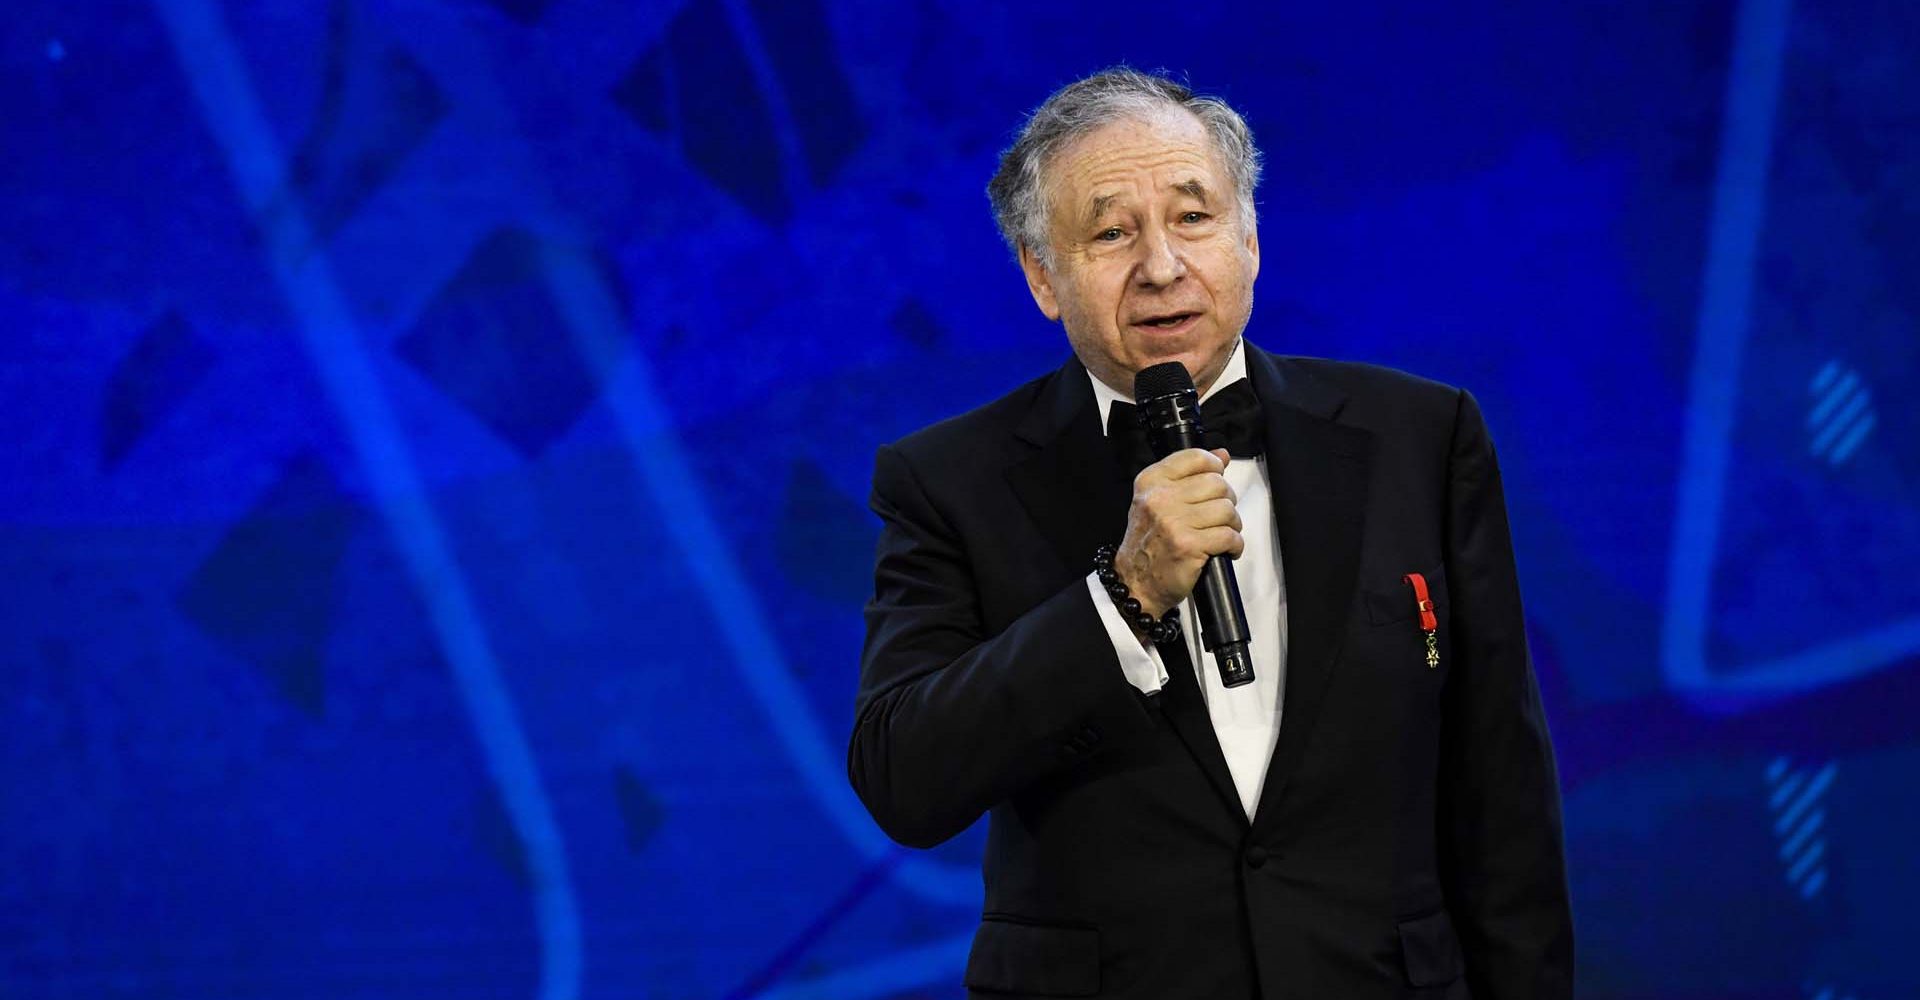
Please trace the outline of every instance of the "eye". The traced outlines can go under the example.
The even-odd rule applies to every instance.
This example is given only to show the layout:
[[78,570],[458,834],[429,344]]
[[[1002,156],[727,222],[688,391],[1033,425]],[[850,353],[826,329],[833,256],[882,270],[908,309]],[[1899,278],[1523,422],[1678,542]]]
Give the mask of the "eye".
[[1196,224],[1206,220],[1210,217],[1207,213],[1198,211],[1189,211],[1181,214],[1180,221],[1186,224]]
[[1110,227],[1100,232],[1095,238],[1099,241],[1108,242],[1113,242],[1121,239],[1124,235],[1123,231],[1118,227]]

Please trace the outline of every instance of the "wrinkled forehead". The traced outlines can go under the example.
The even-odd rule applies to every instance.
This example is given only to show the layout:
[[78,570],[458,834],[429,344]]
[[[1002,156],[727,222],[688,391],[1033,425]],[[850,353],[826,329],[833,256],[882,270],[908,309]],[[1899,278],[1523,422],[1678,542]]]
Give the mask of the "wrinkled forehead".
[[1210,202],[1226,197],[1231,185],[1212,137],[1200,120],[1185,109],[1170,107],[1123,118],[1094,129],[1060,148],[1044,165],[1043,179],[1051,213],[1096,214],[1115,204],[1152,194],[1184,195]]

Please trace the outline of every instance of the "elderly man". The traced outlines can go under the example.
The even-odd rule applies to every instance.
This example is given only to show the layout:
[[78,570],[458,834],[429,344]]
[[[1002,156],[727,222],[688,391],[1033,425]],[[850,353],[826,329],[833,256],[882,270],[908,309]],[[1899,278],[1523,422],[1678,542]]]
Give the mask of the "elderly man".
[[[871,506],[884,521],[849,759],[850,779],[879,825],[903,844],[929,848],[989,813],[985,910],[964,975],[971,996],[1342,1000],[1419,997],[1526,1000],[1570,996],[1573,952],[1554,763],[1530,662],[1498,468],[1475,400],[1462,391],[1375,366],[1272,355],[1244,341],[1260,257],[1253,202],[1259,155],[1239,114],[1166,78],[1115,68],[1062,88],[1034,112],[988,187],[998,221],[1042,313],[1064,326],[1074,360],[994,402],[879,449]],[[1136,372],[1175,359],[1193,375],[1206,421],[1230,447],[1146,456],[1129,402]],[[1187,601],[1207,557],[1233,557],[1251,633],[1255,682],[1225,688]]]

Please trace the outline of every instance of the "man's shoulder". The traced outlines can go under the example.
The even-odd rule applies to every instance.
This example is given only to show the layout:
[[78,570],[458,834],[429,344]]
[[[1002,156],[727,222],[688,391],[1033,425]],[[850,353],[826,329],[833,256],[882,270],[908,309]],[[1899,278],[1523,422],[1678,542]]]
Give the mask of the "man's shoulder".
[[1314,402],[1307,409],[1355,427],[1390,441],[1403,441],[1417,447],[1447,447],[1462,416],[1476,418],[1471,395],[1460,388],[1403,370],[1357,361],[1336,361],[1322,357],[1273,356],[1273,362],[1291,388],[1285,395]]
[[1401,403],[1411,405],[1444,405],[1450,407],[1456,403],[1462,390],[1458,387],[1400,369],[1374,363],[1294,355],[1273,355],[1275,362],[1291,377],[1302,377],[1338,391],[1356,400],[1367,402]]

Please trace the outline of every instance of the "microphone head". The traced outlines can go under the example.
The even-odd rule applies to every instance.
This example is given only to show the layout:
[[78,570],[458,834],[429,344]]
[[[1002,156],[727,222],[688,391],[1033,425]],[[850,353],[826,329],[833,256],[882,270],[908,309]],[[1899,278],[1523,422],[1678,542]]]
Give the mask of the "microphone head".
[[1134,390],[1136,402],[1143,407],[1149,400],[1182,393],[1197,391],[1190,374],[1182,362],[1173,361],[1158,364],[1142,369],[1136,376]]

